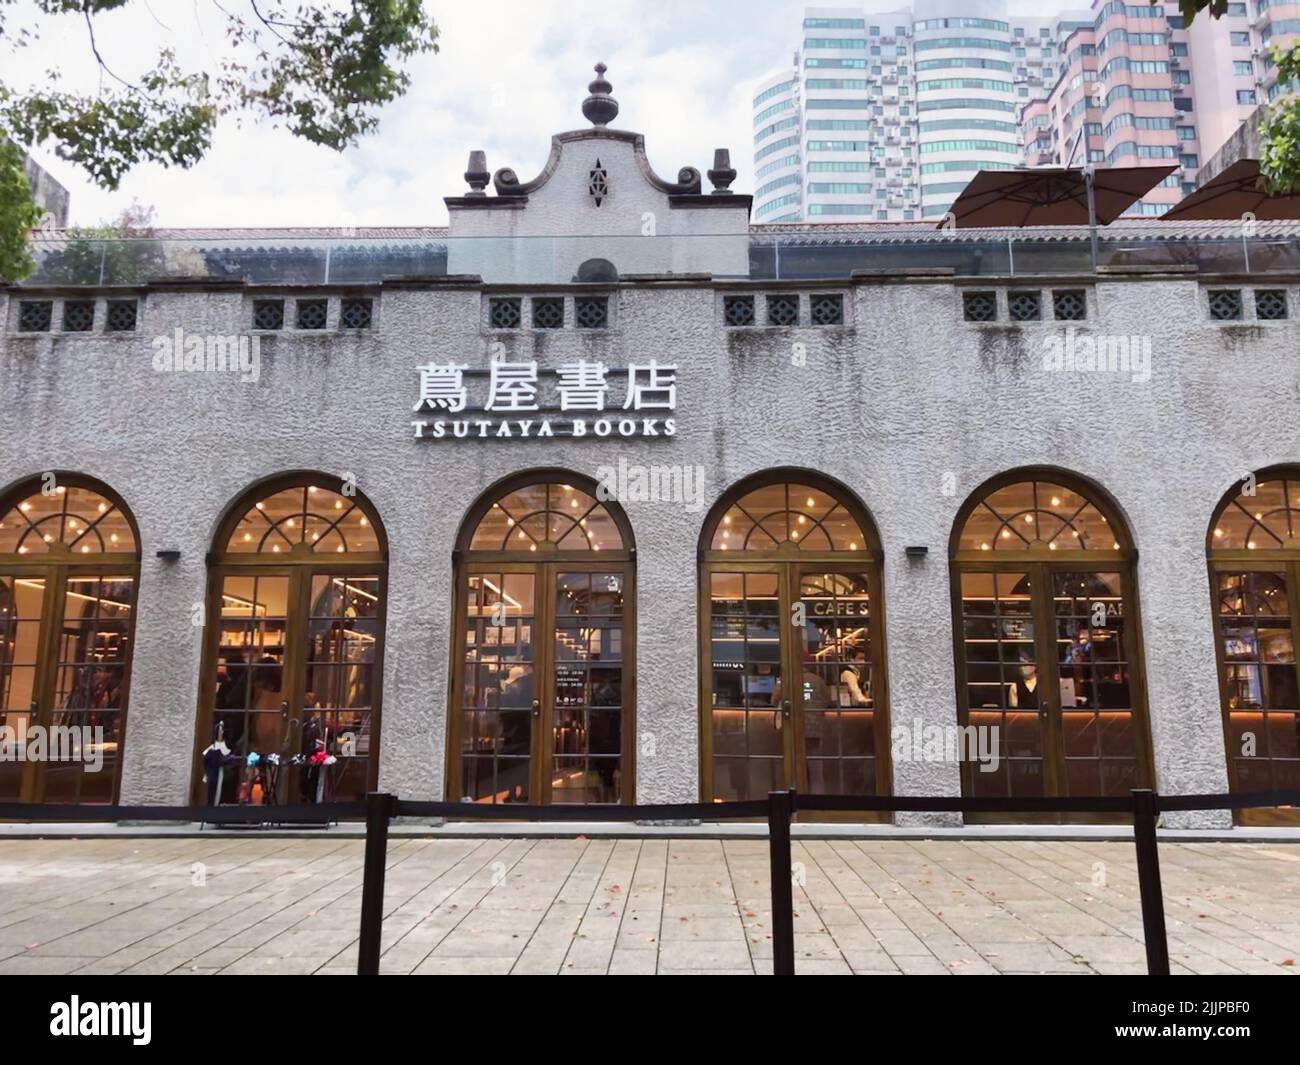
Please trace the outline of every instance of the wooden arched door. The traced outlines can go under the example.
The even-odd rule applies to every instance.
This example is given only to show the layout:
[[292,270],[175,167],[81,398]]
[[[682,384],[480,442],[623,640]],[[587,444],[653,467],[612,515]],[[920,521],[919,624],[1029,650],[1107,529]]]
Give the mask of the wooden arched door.
[[810,471],[782,469],[752,477],[733,487],[715,506],[702,532],[700,570],[701,776],[704,801],[763,798],[770,790],[792,787],[807,793],[888,794],[890,788],[888,719],[883,650],[883,619],[878,541],[869,515],[846,488]]

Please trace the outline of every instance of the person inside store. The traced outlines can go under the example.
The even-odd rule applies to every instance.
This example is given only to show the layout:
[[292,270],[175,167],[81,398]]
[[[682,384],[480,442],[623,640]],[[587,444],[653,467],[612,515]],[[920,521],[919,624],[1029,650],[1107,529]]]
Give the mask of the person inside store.
[[1065,652],[1061,668],[1062,692],[1063,703],[1073,706],[1093,705],[1091,699],[1093,687],[1092,666],[1094,645],[1092,630],[1088,625],[1079,625],[1074,639]]
[[221,666],[214,704],[216,710],[212,737],[214,741],[220,737],[232,751],[239,751],[244,731],[244,712],[247,707],[247,684],[249,677],[249,670],[242,651],[232,649],[227,654],[224,662]]
[[253,672],[250,695],[250,705],[252,725],[249,750],[264,754],[280,751],[282,740],[284,708],[282,686],[282,670],[279,660],[267,654],[259,659]]
[[[504,756],[527,756],[531,753],[532,721],[531,709],[534,699],[534,691],[532,667],[523,663],[511,666],[500,691],[499,705],[501,709],[501,737],[500,754]],[[525,801],[528,796],[528,764],[517,757],[503,764],[498,781],[498,788],[507,792],[510,797],[504,801]]]
[[871,699],[868,693],[870,686],[867,676],[866,653],[863,644],[852,645],[848,650],[847,659],[839,675],[840,691],[840,706],[866,707],[871,705]]
[[1008,706],[1013,709],[1037,709],[1039,704],[1039,694],[1037,690],[1039,683],[1036,666],[1031,660],[1027,651],[1020,651],[1020,663],[1015,680],[1008,684]]
[[[832,705],[831,690],[825,680],[815,671],[818,664],[815,653],[805,651],[802,675],[803,701],[802,705],[804,709],[825,709]],[[778,675],[773,686],[770,703],[778,708],[786,697],[783,693],[783,678]]]

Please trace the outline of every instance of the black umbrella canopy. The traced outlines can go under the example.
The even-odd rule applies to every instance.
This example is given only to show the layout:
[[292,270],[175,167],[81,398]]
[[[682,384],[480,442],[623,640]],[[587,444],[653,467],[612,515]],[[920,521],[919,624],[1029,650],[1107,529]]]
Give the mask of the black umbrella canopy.
[[[980,170],[952,205],[951,212],[958,227],[1019,227],[1045,225],[1088,225],[1089,221],[1087,181],[1083,170],[1070,168],[1036,168],[1013,170]],[[1176,169],[1172,164],[1150,167],[1094,168],[1093,181],[1096,222],[1102,225],[1108,224]]]
[[1300,195],[1270,196],[1264,188],[1258,160],[1243,158],[1190,194],[1163,216],[1164,220],[1222,220],[1241,219],[1246,216],[1263,221],[1300,219]]

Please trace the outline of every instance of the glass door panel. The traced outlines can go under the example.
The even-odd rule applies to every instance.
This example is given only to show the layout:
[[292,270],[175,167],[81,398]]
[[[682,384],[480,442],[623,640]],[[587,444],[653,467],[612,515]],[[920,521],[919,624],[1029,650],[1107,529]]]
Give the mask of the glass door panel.
[[492,803],[526,803],[530,801],[533,742],[533,703],[537,698],[534,647],[537,618],[534,573],[497,572],[468,574],[460,702],[461,790],[463,800]]
[[122,736],[122,716],[126,707],[127,669],[134,584],[132,577],[116,575],[86,575],[80,573],[66,577],[63,608],[57,639],[57,659],[51,725],[56,729],[74,729],[61,735],[76,738],[81,752],[79,759],[50,759],[43,767],[43,800],[53,802],[111,803],[114,795]]
[[795,652],[801,665],[802,681],[797,690],[796,718],[799,724],[804,762],[799,789],[814,794],[873,794],[877,791],[872,630],[870,580],[866,573],[805,571],[799,579],[799,601],[804,625],[792,630],[796,641]]
[[1073,796],[1123,796],[1139,785],[1138,752],[1121,573],[1056,571],[1051,574],[1061,718],[1061,744],[1063,764],[1059,794]]
[[550,714],[552,741],[549,800],[556,803],[617,803],[622,793],[622,719],[624,696],[624,572],[558,572],[554,578],[553,701]]
[[25,747],[28,723],[37,724],[30,711],[38,696],[38,674],[41,622],[45,602],[46,580],[42,577],[2,575],[0,579],[0,727],[13,730],[7,736],[14,745],[15,758],[0,761],[0,801],[20,801],[21,795],[26,760],[18,756]]
[[[222,737],[232,753],[245,756],[250,752],[292,754],[286,701],[289,697],[284,670],[291,580],[287,574],[224,576],[221,580],[220,606],[221,620],[218,639],[212,739]],[[218,802],[237,802],[241,773],[226,771]]]
[[318,794],[325,801],[356,801],[365,797],[368,778],[368,760],[372,752],[372,728],[375,682],[375,653],[379,636],[380,576],[346,573],[311,575],[309,619],[306,636],[306,674],[299,731],[300,740],[294,752],[308,758],[321,751],[338,759],[332,766],[308,766],[299,772],[302,795],[313,802]]
[[780,710],[782,665],[781,615],[779,577],[776,572],[711,572],[709,656],[711,703],[712,794],[715,801],[755,799],[786,786],[788,748],[792,745]]
[[1222,569],[1215,574],[1219,635],[1227,699],[1229,756],[1234,764],[1236,790],[1247,791],[1300,788],[1300,708],[1290,601],[1292,569],[1280,565],[1276,570]]
[[1028,797],[1045,795],[1047,742],[1040,663],[1033,612],[1033,583],[1028,572],[963,572],[961,576],[961,619],[964,671],[961,722],[988,731],[988,742],[979,748],[998,751],[997,769],[988,771],[992,763],[969,766],[972,795],[984,797]]

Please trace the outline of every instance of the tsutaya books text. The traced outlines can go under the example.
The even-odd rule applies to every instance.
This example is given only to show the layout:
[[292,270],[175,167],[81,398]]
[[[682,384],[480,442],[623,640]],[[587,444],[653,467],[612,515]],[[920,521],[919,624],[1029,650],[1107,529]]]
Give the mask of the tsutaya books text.
[[[419,374],[419,393],[413,412],[436,415],[411,422],[416,439],[556,438],[670,437],[676,434],[677,365],[662,365],[652,358],[646,362],[629,364],[625,369],[611,369],[599,362],[582,359],[540,371],[536,361],[491,360],[487,370],[471,370],[466,363],[431,363],[416,367]],[[472,404],[467,377],[475,378],[482,392]]]

